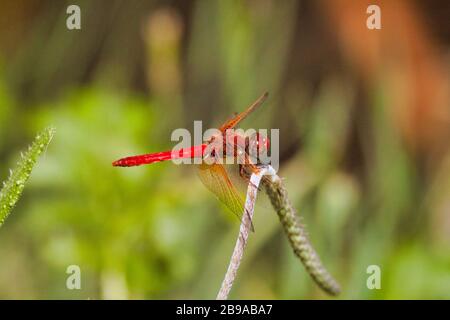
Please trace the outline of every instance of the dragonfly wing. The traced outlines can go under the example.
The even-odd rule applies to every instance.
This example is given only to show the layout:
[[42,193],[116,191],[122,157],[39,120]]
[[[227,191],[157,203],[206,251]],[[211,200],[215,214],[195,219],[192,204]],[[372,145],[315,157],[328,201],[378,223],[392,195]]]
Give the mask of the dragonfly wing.
[[221,126],[219,130],[222,132],[224,132],[228,129],[234,128],[240,121],[244,119],[252,112],[256,109],[265,101],[268,96],[268,92],[266,92],[261,96],[251,105],[244,111],[234,117]]
[[221,202],[241,220],[244,209],[244,201],[231,181],[223,165],[219,164],[200,164],[198,167],[198,175],[203,184],[218,197]]

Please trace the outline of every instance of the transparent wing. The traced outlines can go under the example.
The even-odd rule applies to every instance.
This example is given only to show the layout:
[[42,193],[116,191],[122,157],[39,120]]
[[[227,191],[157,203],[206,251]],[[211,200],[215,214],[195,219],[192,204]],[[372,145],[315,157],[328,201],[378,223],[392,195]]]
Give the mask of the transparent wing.
[[222,132],[224,132],[228,129],[234,128],[240,121],[244,119],[252,112],[256,109],[265,101],[268,96],[268,92],[266,92],[261,96],[251,105],[244,111],[234,117],[233,118],[222,125],[219,130]]
[[241,220],[244,210],[244,201],[231,181],[223,165],[219,164],[200,164],[198,167],[198,175],[203,184],[212,192],[213,192],[222,203]]

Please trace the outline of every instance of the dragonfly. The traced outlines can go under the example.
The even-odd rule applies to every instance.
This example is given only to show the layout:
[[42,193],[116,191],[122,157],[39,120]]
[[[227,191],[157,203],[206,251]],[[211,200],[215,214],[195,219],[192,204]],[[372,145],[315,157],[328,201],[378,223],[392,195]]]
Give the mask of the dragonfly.
[[266,153],[270,146],[270,142],[268,137],[258,132],[249,137],[238,131],[233,130],[238,124],[259,107],[261,106],[268,96],[267,91],[253,103],[244,111],[236,115],[221,126],[216,134],[211,136],[205,143],[199,145],[181,149],[126,157],[113,162],[113,166],[118,167],[130,167],[177,159],[192,158],[202,158],[201,163],[197,165],[197,173],[202,183],[233,213],[241,220],[245,210],[244,201],[224,166],[224,160],[228,157],[234,158],[239,165],[239,175],[246,180],[249,174],[254,173],[258,173],[258,165],[260,162],[258,155]]

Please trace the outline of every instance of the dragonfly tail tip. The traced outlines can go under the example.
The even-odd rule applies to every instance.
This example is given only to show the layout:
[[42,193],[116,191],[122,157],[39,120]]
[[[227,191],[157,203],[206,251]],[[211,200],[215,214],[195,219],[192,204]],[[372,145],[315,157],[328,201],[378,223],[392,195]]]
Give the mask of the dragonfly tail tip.
[[112,166],[117,167],[122,166],[121,163],[121,161],[119,160],[117,160],[113,162],[112,165]]

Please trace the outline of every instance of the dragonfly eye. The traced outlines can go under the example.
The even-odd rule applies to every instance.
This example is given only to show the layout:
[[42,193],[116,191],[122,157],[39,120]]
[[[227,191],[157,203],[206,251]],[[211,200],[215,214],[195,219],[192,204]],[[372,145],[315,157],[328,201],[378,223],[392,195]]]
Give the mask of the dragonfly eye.
[[270,141],[268,137],[263,135],[259,135],[259,143],[262,147],[265,153],[268,149],[269,151],[270,145]]
[[267,154],[267,151],[270,145],[269,139],[264,135],[257,133],[256,133],[250,137],[248,144],[248,152],[251,158],[254,162],[259,163],[260,157]]

